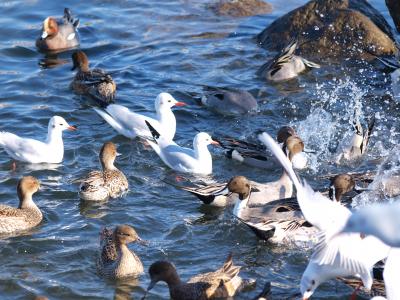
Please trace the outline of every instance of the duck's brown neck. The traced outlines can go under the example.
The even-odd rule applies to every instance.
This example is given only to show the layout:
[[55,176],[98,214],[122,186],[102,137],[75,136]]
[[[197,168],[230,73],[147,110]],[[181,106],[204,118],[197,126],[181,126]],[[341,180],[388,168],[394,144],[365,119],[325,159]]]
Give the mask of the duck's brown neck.
[[167,277],[164,281],[168,284],[169,288],[171,288],[175,286],[180,284],[181,282],[180,278],[176,270],[175,269],[169,273]]
[[89,66],[88,64],[82,64],[79,66],[79,70],[82,72],[88,72],[90,71]]

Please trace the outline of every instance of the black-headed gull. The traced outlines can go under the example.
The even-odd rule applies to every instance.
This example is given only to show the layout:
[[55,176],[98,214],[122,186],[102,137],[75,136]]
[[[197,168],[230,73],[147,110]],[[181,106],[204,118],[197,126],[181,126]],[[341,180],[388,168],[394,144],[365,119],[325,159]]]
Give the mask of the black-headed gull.
[[210,135],[204,132],[200,132],[194,137],[193,144],[193,149],[182,147],[178,145],[171,139],[165,137],[154,128],[151,123],[146,120],[146,123],[153,137],[153,140],[148,140],[149,143],[154,150],[168,167],[181,172],[206,175],[212,173],[212,157],[207,147],[210,144],[220,145],[219,143],[213,140]]
[[344,226],[351,215],[352,214],[350,210],[338,202],[330,200],[319,193],[314,191],[305,181],[302,185],[293,170],[289,161],[278,145],[267,133],[262,133],[259,138],[274,154],[288,173],[296,188],[297,192],[297,199],[302,212],[307,221],[316,227],[320,232],[320,240],[302,277],[300,287],[303,299],[308,299],[319,285],[325,281],[340,276],[358,275],[361,278],[365,287],[370,290],[372,282],[371,270],[374,264],[387,256],[390,248],[378,239],[372,236],[368,236],[363,238],[358,234],[351,233],[341,235],[340,238],[336,237],[337,231]]
[[59,116],[53,116],[50,120],[48,126],[48,132],[46,141],[44,142],[29,138],[23,138],[9,132],[0,132],[0,145],[7,153],[11,157],[16,160],[31,163],[62,163],[64,152],[64,147],[62,137],[62,132],[65,130],[76,130],[76,128],[68,124],[65,119]]
[[287,46],[277,55],[272,59],[266,63],[259,69],[257,73],[268,80],[276,82],[281,81],[288,80],[297,77],[300,73],[304,72],[308,68],[320,68],[320,65],[312,62],[294,54],[297,47],[297,40],[293,39],[288,46]]
[[104,110],[97,108],[93,109],[111,126],[120,134],[128,138],[135,138],[136,136],[151,137],[151,133],[145,123],[146,120],[151,123],[154,128],[164,136],[169,139],[173,139],[176,131],[176,120],[171,108],[174,106],[182,106],[187,105],[183,102],[178,102],[170,93],[160,93],[157,97],[155,101],[156,119],[151,118],[131,111],[128,108],[121,105],[113,104],[108,105]]
[[255,111],[259,108],[256,100],[249,92],[241,90],[228,88],[222,88],[204,87],[204,93],[201,99],[202,104],[208,107],[213,110],[222,114],[244,114]]

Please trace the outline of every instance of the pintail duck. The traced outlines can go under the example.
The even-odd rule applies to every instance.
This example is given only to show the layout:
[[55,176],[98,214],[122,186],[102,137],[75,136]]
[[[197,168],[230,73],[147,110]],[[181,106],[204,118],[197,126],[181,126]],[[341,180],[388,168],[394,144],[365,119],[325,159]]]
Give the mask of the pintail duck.
[[39,50],[48,51],[55,51],[64,50],[80,46],[79,45],[79,38],[78,34],[77,29],[79,25],[79,19],[74,19],[71,14],[71,11],[67,8],[65,8],[62,22],[57,20],[53,17],[48,17],[44,20],[43,25],[43,31],[41,37],[36,40],[36,45]]
[[79,189],[79,195],[81,199],[92,201],[100,201],[108,199],[109,197],[116,198],[128,190],[128,181],[124,174],[114,166],[114,161],[117,155],[118,155],[116,147],[112,142],[107,142],[102,147],[99,156],[103,171],[91,171],[82,182]]
[[[226,154],[228,158],[232,159],[252,167],[263,168],[270,168],[272,159],[266,152],[265,145],[261,144],[238,140],[230,137],[217,138],[223,148],[227,150]],[[296,136],[301,140],[293,128],[289,126],[282,126],[277,133],[277,139],[284,149],[287,146],[286,143],[287,138],[291,136]],[[305,168],[307,164],[307,159],[304,152],[304,145],[303,150],[292,157],[292,161],[294,168],[299,169]]]
[[149,273],[151,281],[147,289],[146,295],[154,287],[157,282],[162,281],[166,282],[168,285],[171,299],[180,300],[199,300],[216,299],[232,297],[244,287],[245,283],[238,275],[241,267],[233,264],[231,253],[222,267],[216,271],[197,275],[191,278],[187,283],[182,282],[173,264],[167,261],[158,261],[152,264],[149,269]]
[[249,92],[241,90],[228,88],[222,88],[204,87],[204,93],[201,99],[201,103],[205,106],[219,113],[224,114],[244,114],[258,110],[258,105],[256,99]]
[[161,134],[147,121],[145,121],[154,139],[148,141],[150,145],[165,164],[172,169],[176,171],[187,173],[208,175],[212,173],[212,157],[207,147],[209,144],[219,145],[219,143],[213,140],[211,136],[204,132],[200,132],[194,137],[193,144],[193,149],[182,147],[178,145],[171,139],[165,137]]
[[[251,181],[251,186],[252,192],[249,201],[250,206],[262,205],[275,200],[293,197],[293,184],[286,172],[284,170],[279,179],[275,181],[264,183],[260,183]],[[203,203],[214,206],[225,206],[234,203],[233,198],[230,196],[227,188],[224,189],[227,185],[223,183],[218,183],[202,185],[198,185],[194,187],[184,186],[175,184],[168,181],[164,181],[180,189],[188,191],[198,197]],[[293,160],[294,157],[303,150],[304,145],[300,138],[296,136],[290,136],[286,141],[286,147],[285,148],[290,160]]]
[[114,230],[106,228],[105,227],[101,233],[100,244],[100,251],[97,263],[98,272],[104,277],[116,279],[128,277],[138,277],[144,270],[140,258],[132,251],[127,246],[128,243],[135,242],[144,243],[133,228],[127,225],[117,225]]
[[72,54],[73,66],[71,70],[78,68],[78,70],[71,84],[72,89],[78,94],[88,95],[98,101],[102,105],[106,105],[114,101],[115,97],[116,89],[116,85],[110,74],[107,73],[101,69],[89,69],[89,61],[86,55],[83,51],[77,51]]
[[354,178],[349,174],[340,174],[331,179],[331,184],[329,190],[329,198],[338,202],[341,202],[342,198],[343,195],[349,192],[354,190],[356,186]]
[[301,73],[307,70],[307,68],[320,68],[320,65],[312,62],[294,54],[297,47],[298,41],[295,39],[293,39],[288,46],[287,46],[277,55],[272,59],[266,63],[258,70],[258,74],[268,80],[276,82],[288,80],[297,77]]
[[145,120],[149,122],[161,133],[168,139],[173,139],[176,131],[176,120],[171,108],[174,106],[183,106],[187,103],[177,101],[170,93],[160,93],[157,97],[155,101],[156,119],[151,118],[131,111],[128,108],[121,105],[113,104],[108,105],[104,110],[96,108],[93,109],[112,127],[120,134],[128,138],[134,138],[137,136],[151,137],[151,133],[145,123]]
[[27,176],[20,179],[17,186],[17,192],[19,200],[19,204],[18,208],[8,206],[4,205],[0,205],[0,235],[8,234],[29,229],[35,227],[42,221],[43,217],[42,213],[32,199],[32,195],[38,191],[40,187],[39,181],[35,177]]
[[349,161],[358,159],[362,157],[366,151],[375,123],[375,118],[373,115],[368,121],[367,127],[364,130],[359,120],[359,118],[355,118],[355,121],[353,121],[353,126],[354,132],[349,144],[344,141],[338,146],[339,152],[336,159],[336,163],[340,164],[343,160],[345,161]]
[[53,116],[50,120],[48,126],[48,132],[46,141],[44,142],[29,138],[23,138],[9,132],[0,132],[0,146],[3,147],[7,154],[12,158],[19,161],[30,163],[62,163],[64,152],[64,146],[62,138],[62,132],[67,129],[72,131],[76,130],[76,128],[68,124],[65,119],[59,116]]

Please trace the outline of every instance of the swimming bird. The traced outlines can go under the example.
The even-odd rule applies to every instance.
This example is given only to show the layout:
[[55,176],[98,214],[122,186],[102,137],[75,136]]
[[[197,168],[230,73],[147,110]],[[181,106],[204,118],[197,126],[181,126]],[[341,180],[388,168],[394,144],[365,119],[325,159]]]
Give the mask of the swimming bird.
[[168,285],[171,299],[178,300],[199,300],[216,299],[232,297],[242,288],[244,280],[238,275],[241,267],[233,265],[232,255],[230,254],[222,267],[216,271],[197,275],[193,277],[186,283],[181,281],[174,265],[167,261],[157,261],[152,264],[149,269],[149,273],[151,281],[147,289],[146,295],[141,299],[144,299],[149,291],[154,287],[157,282],[162,281],[166,282]]
[[204,106],[208,107],[217,112],[223,114],[244,114],[258,110],[258,105],[256,99],[247,91],[229,88],[221,88],[205,87],[203,96],[201,98],[201,102]]
[[0,131],[0,145],[6,152],[12,158],[19,161],[30,163],[62,163],[64,152],[64,146],[62,138],[62,132],[65,130],[69,130],[73,131],[77,128],[69,125],[64,118],[57,116],[53,116],[48,123],[48,132],[46,141],[44,142],[29,138],[23,138],[9,132]]
[[349,174],[340,174],[331,179],[331,183],[329,189],[329,198],[338,202],[341,202],[342,198],[343,195],[349,192],[354,190],[356,186],[355,181],[351,175]]
[[353,128],[354,132],[350,141],[346,141],[346,140],[339,144],[338,149],[338,154],[336,159],[336,163],[340,164],[343,160],[345,161],[349,161],[358,159],[362,157],[366,151],[371,136],[374,128],[375,122],[375,118],[373,115],[368,121],[367,127],[363,129],[363,128],[357,116],[353,122]]
[[320,68],[320,65],[305,59],[305,58],[295,55],[294,54],[298,43],[297,39],[293,39],[281,52],[272,59],[266,63],[259,69],[257,73],[268,80],[276,82],[288,80],[297,77],[301,73],[308,69],[315,68]]
[[317,287],[322,283],[338,276],[359,276],[362,280],[364,285],[367,289],[371,289],[372,281],[371,270],[373,265],[387,256],[390,249],[389,247],[373,236],[362,237],[358,234],[346,234],[339,238],[331,239],[338,233],[338,228],[342,228],[351,215],[351,211],[337,201],[332,201],[313,190],[305,181],[302,185],[294,172],[290,163],[277,144],[267,133],[263,133],[259,137],[278,159],[292,180],[297,190],[297,199],[302,212],[306,220],[320,231],[318,244],[301,279],[300,289],[304,299],[308,299],[314,292]]
[[117,155],[118,155],[116,147],[112,142],[106,142],[102,147],[99,156],[103,171],[92,171],[83,179],[79,189],[79,195],[81,199],[92,201],[100,201],[108,199],[109,197],[116,198],[128,190],[128,181],[124,174],[114,166],[114,161]]
[[142,263],[139,257],[126,246],[132,242],[144,243],[132,227],[128,225],[117,225],[114,230],[106,228],[105,227],[101,233],[100,242],[100,250],[97,262],[97,266],[99,274],[105,277],[116,279],[128,277],[137,277],[144,272]]
[[73,66],[71,70],[75,70],[77,68],[78,70],[71,84],[72,89],[78,94],[87,95],[93,98],[98,101],[102,105],[107,105],[115,100],[116,88],[116,84],[110,75],[101,69],[89,69],[89,61],[85,53],[79,50],[72,54]]
[[165,138],[173,139],[176,131],[176,120],[171,108],[174,106],[183,106],[187,103],[176,101],[170,93],[160,93],[155,100],[156,119],[151,118],[131,111],[128,108],[121,105],[113,104],[108,105],[104,110],[97,108],[93,108],[104,120],[120,134],[132,139],[139,135],[140,136],[146,136],[151,138],[151,134],[145,123],[146,120],[151,123],[158,132],[162,133]]
[[43,217],[41,210],[37,207],[32,198],[32,195],[38,191],[40,187],[40,182],[34,176],[25,176],[20,179],[17,186],[17,192],[19,200],[19,204],[18,208],[8,206],[4,205],[0,205],[0,235],[12,233],[29,229],[38,225],[42,221]]
[[53,17],[48,17],[44,20],[43,25],[43,30],[40,38],[36,39],[36,45],[39,50],[48,51],[53,51],[64,50],[77,47],[79,46],[79,37],[77,29],[79,25],[79,19],[74,19],[71,14],[71,12],[68,8],[64,8],[64,13],[63,20],[58,20]]
[[[239,140],[229,137],[216,138],[223,148],[227,150],[226,154],[228,158],[232,159],[249,166],[253,167],[270,169],[273,158],[267,154],[265,146],[262,144]],[[304,152],[304,144],[293,128],[289,126],[282,126],[277,133],[277,139],[284,149],[287,146],[286,141],[290,136],[296,136],[299,142],[303,143],[302,150],[299,152],[293,153],[292,162],[295,169],[304,169],[307,165],[307,158]],[[293,139],[292,142],[296,140]]]
[[146,123],[154,139],[148,141],[150,145],[157,154],[167,166],[176,171],[188,173],[208,175],[212,173],[212,157],[207,147],[209,144],[218,145],[220,144],[213,140],[210,135],[204,132],[200,132],[194,137],[193,144],[193,149],[182,147],[176,144],[173,140],[166,137],[161,133],[159,133],[146,119]]

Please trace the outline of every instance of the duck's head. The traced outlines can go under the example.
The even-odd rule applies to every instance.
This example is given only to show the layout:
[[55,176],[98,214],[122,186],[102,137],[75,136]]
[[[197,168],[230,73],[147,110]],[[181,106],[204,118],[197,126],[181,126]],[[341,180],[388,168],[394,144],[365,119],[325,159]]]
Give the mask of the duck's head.
[[110,142],[105,142],[107,143],[104,143],[100,151],[99,157],[103,168],[112,168],[114,163],[115,159],[119,154],[117,151],[116,145],[114,143]]
[[33,194],[37,192],[40,188],[40,184],[39,180],[32,176],[25,176],[20,179],[17,186],[17,192],[20,202],[20,208],[24,208],[24,203],[25,199],[31,199]]
[[179,282],[179,277],[177,273],[176,269],[173,264],[167,261],[155,261],[150,267],[148,271],[150,276],[151,281],[147,289],[147,291],[151,290],[155,285],[157,282],[162,281],[166,282],[168,284]]
[[292,127],[288,126],[282,126],[279,130],[277,134],[277,140],[279,144],[283,143],[290,137],[296,135],[296,133],[294,129]]
[[44,20],[43,25],[43,31],[41,37],[42,39],[51,38],[55,36],[58,32],[59,31],[58,24],[55,18],[51,17],[48,17]]
[[355,182],[352,176],[348,174],[339,174],[332,179],[331,182],[329,190],[329,196],[331,200],[335,200],[339,202],[340,202],[343,195],[348,192],[352,191],[355,187]]
[[80,70],[85,71],[89,69],[89,61],[87,56],[83,51],[79,50],[75,52],[72,55],[73,66],[71,70],[75,70],[77,68]]
[[293,167],[297,169],[304,169],[307,165],[307,158],[304,152],[303,153],[304,147],[304,143],[301,139],[301,138],[295,135],[288,137],[285,142],[284,145],[285,150],[289,159],[292,163]]
[[171,108],[174,106],[185,106],[186,104],[185,102],[181,102],[176,100],[171,94],[164,92],[158,95],[155,102],[155,107],[156,111],[158,111],[164,108]]
[[244,200],[248,198],[251,192],[251,185],[249,181],[246,177],[242,176],[236,176],[232,178],[231,178],[227,185],[227,187],[230,193],[234,193],[237,194],[240,200]]
[[199,145],[210,145],[208,144],[216,145],[220,146],[220,143],[212,139],[212,137],[207,133],[203,132],[199,132],[195,137],[193,142],[194,146]]
[[139,242],[143,241],[141,239],[136,232],[131,226],[127,225],[120,225],[115,228],[114,233],[115,238],[119,244],[121,244],[125,245],[132,242]]
[[62,117],[58,116],[54,116],[50,119],[48,127],[49,131],[62,131],[66,130],[75,131],[76,129],[76,127],[69,125],[66,120]]

